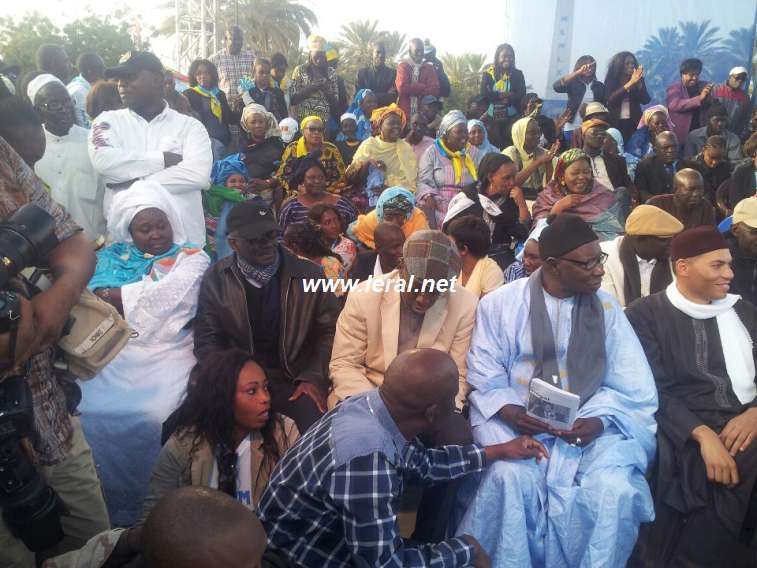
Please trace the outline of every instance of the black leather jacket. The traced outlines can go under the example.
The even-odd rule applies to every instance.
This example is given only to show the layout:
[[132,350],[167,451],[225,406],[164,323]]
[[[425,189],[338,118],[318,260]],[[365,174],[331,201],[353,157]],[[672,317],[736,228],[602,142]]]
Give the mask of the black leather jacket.
[[[324,278],[321,268],[313,263],[299,258],[280,246],[282,262],[279,272],[281,292],[281,319],[279,345],[279,355],[284,376],[291,381],[306,381],[324,388],[328,387],[328,369],[339,310],[338,300],[333,293],[320,291],[304,292],[303,280]],[[254,353],[252,326],[256,323],[249,320],[243,277],[237,266],[236,257],[232,255],[219,261],[206,272],[200,289],[197,314],[194,327],[195,356],[200,360],[211,352],[234,347]]]

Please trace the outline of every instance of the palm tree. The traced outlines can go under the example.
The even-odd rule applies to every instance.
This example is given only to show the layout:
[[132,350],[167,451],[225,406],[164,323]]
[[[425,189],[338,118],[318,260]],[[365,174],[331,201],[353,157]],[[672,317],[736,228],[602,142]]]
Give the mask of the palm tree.
[[[254,52],[269,55],[277,51],[288,53],[292,51],[292,47],[298,50],[301,35],[307,36],[317,23],[317,16],[311,9],[301,4],[296,0],[235,0],[231,2],[224,2],[217,17],[219,44],[222,43],[225,30],[232,25],[239,25],[244,32],[247,45],[251,47]],[[172,35],[175,31],[175,22],[173,16],[163,21],[158,28],[156,33],[162,35]],[[158,6],[163,9],[172,8],[175,2],[167,0]]]
[[485,54],[467,53],[456,55],[445,53],[440,58],[449,79],[452,88],[450,97],[446,102],[446,110],[455,109],[466,110],[468,98],[479,92],[481,70],[485,64]]
[[[723,54],[729,61],[728,65],[723,67],[729,69],[736,65],[744,66],[751,71],[753,61],[752,60],[753,32],[748,28],[740,28],[729,32],[729,37],[725,38],[722,43],[724,50]],[[718,77],[722,80],[726,77]]]
[[394,61],[398,60],[400,56],[404,55],[406,48],[406,36],[396,31],[389,32],[383,31],[380,35],[386,49],[386,53],[387,61]]
[[648,91],[654,100],[664,100],[666,86],[676,80],[678,76],[678,69],[682,56],[682,38],[677,28],[673,27],[660,28],[657,36],[653,36],[647,39],[642,49],[636,54],[639,61],[645,68],[645,80]]
[[298,46],[301,35],[307,36],[317,23],[317,16],[313,11],[295,0],[235,0],[234,4],[224,6],[221,20],[226,22],[227,26],[236,24],[240,26],[245,33],[247,44],[251,46],[256,53],[270,54],[276,51],[287,52],[292,45]]
[[719,65],[722,54],[722,49],[719,45],[720,39],[717,35],[719,31],[719,27],[710,27],[711,20],[707,20],[699,23],[693,21],[679,22],[679,26],[682,33],[682,41],[681,45],[684,58],[687,57],[698,57],[703,63],[703,70],[706,75],[712,76],[714,71]]

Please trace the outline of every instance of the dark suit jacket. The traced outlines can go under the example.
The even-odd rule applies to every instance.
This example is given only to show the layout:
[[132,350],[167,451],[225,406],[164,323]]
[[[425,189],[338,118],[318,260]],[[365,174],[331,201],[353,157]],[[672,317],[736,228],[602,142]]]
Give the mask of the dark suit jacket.
[[[654,155],[650,155],[642,159],[637,166],[635,177],[635,185],[638,191],[640,202],[644,203],[653,196],[673,193],[673,175],[667,171],[661,159]],[[677,170],[677,164],[674,164],[674,170]]]
[[218,97],[221,107],[221,117],[220,121],[213,115],[207,102],[209,99],[191,89],[187,89],[182,93],[189,101],[192,108],[198,115],[201,121],[208,131],[209,135],[225,144],[229,143],[231,137],[229,129],[229,125],[234,123],[232,112],[228,104],[227,99],[223,91],[220,91]]
[[[558,93],[567,93],[568,97],[567,108],[571,112],[569,120],[572,121],[582,102],[587,87],[585,83],[578,78],[568,83],[563,83],[561,77],[553,85],[554,91]],[[605,103],[605,87],[603,83],[594,79],[590,85],[593,95],[593,100],[597,102]]]
[[631,190],[633,183],[628,174],[627,166],[624,158],[620,156],[616,156],[604,153],[603,152],[603,157],[608,176],[614,188],[625,187]]
[[351,271],[349,275],[350,279],[358,281],[366,280],[373,275],[377,254],[377,252],[373,250],[368,250],[358,253]]

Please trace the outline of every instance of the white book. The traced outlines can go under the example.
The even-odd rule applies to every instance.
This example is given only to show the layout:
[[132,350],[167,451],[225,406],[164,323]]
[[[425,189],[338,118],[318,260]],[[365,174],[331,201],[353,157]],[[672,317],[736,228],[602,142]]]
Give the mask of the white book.
[[532,378],[529,384],[529,396],[527,404],[527,414],[559,430],[570,430],[573,426],[580,403],[580,397],[576,395],[538,378]]

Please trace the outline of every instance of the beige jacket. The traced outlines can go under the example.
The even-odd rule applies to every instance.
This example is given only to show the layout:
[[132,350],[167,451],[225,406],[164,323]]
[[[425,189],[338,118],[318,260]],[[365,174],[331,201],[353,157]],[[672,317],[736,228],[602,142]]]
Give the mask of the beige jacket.
[[[144,522],[152,509],[161,497],[170,491],[185,486],[209,486],[215,460],[213,449],[205,440],[201,440],[194,451],[195,437],[192,432],[172,434],[161,450],[150,479],[148,495],[145,499],[140,523]],[[256,431],[251,436],[252,503],[256,506],[268,483],[274,464],[264,464],[263,443],[262,435]],[[299,439],[299,432],[294,422],[287,417],[283,417],[283,428],[277,428],[275,435],[281,456]]]
[[[348,294],[345,306],[338,319],[330,364],[330,377],[333,385],[329,400],[329,409],[347,397],[368,391],[382,384],[385,370],[397,355],[400,317],[400,294],[392,285],[388,291],[377,285],[381,279],[372,279],[361,283]],[[459,389],[455,405],[461,410],[468,392],[466,377],[466,358],[475,321],[477,298],[458,284],[455,290],[440,297],[425,315],[417,344],[417,348],[433,348],[449,353],[459,368]],[[397,270],[387,274],[382,278],[397,281]],[[376,282],[374,290],[371,282]]]

